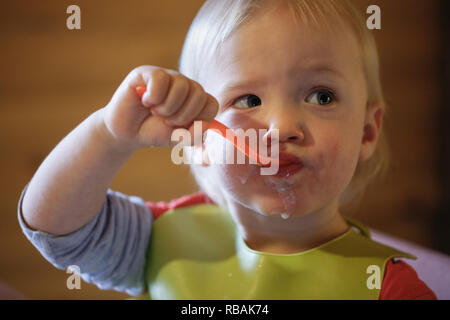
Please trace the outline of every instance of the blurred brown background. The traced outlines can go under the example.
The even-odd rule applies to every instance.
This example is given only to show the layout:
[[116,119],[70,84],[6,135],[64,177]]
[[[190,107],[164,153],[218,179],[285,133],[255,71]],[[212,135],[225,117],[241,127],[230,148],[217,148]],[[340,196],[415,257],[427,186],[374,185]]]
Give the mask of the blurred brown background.
[[[0,134],[2,148],[0,162],[1,182],[0,189],[0,279],[27,297],[34,299],[91,299],[126,298],[126,294],[104,291],[83,282],[81,290],[67,290],[65,281],[69,275],[47,263],[22,234],[17,221],[17,203],[21,191],[45,157],[57,143],[87,116],[108,102],[115,89],[130,70],[138,65],[149,64],[176,69],[185,34],[203,0],[87,1],[17,1],[3,1],[0,5]],[[370,186],[360,209],[352,215],[372,227],[434,249],[439,247],[434,234],[433,222],[443,194],[442,174],[439,170],[440,152],[440,111],[443,107],[444,77],[444,33],[442,7],[445,1],[431,0],[357,1],[363,11],[370,4],[380,5],[382,12],[382,29],[375,32],[381,56],[383,85],[390,110],[385,123],[392,151],[392,166],[386,179]],[[171,164],[169,149],[140,150],[125,166],[116,178],[112,187],[124,193],[138,195],[150,201],[169,200],[197,190],[187,168]],[[66,27],[66,9],[72,3],[81,7],[81,30],[70,31]]]

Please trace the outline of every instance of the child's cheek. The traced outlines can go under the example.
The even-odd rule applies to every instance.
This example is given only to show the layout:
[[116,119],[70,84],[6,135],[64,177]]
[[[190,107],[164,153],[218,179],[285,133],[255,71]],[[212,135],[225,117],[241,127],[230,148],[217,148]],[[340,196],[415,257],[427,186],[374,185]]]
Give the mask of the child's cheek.
[[311,190],[313,193],[322,191],[326,189],[333,193],[339,192],[343,191],[350,181],[356,167],[356,161],[357,157],[353,156],[354,152],[351,147],[351,145],[337,139],[330,139],[324,142],[323,147],[319,150],[314,158],[313,169],[313,176],[316,182],[310,186],[316,190]]

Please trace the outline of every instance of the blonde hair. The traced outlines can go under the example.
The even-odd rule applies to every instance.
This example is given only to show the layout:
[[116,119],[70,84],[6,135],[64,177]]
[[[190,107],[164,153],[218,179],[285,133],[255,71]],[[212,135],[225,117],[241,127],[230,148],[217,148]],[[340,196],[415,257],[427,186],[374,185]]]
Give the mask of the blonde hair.
[[[207,66],[213,64],[222,44],[241,25],[245,23],[255,12],[269,4],[275,4],[274,0],[208,0],[203,5],[194,19],[186,37],[179,63],[179,69],[181,73],[203,85]],[[360,46],[362,57],[362,64],[367,84],[368,96],[367,104],[384,103],[379,71],[379,59],[375,41],[371,32],[367,29],[364,16],[349,0],[328,0],[324,1],[312,0],[280,0],[275,3],[286,3],[296,21],[302,19],[302,23],[310,24],[316,27],[335,28],[335,22],[348,27],[352,30]],[[385,137],[381,132],[374,154],[367,161],[359,162],[351,181],[341,197],[340,206],[348,205],[352,199],[353,204],[358,203],[354,200],[360,200],[367,185],[375,177],[384,172],[387,167],[388,159],[388,149]],[[220,205],[225,205],[225,201],[221,192],[217,180],[202,174],[196,165],[191,165],[191,171],[200,188],[213,200]]]

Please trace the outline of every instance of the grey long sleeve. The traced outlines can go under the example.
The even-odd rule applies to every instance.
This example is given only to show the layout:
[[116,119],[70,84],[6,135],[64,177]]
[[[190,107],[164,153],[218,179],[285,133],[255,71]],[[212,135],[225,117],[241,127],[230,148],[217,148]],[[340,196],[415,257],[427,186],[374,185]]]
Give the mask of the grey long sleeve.
[[57,236],[40,231],[35,231],[28,228],[24,222],[21,211],[23,198],[27,188],[27,185],[22,192],[18,206],[18,219],[23,232],[31,242],[49,262],[59,269],[65,269],[71,265],[77,265],[80,269],[81,277],[87,282],[96,284],[100,289],[112,289],[124,292],[134,296],[140,295],[146,291],[145,272],[146,253],[150,236],[153,219],[152,213],[141,198],[134,196],[128,196],[112,190],[108,190],[105,201],[99,213],[88,223],[79,229],[67,235]]

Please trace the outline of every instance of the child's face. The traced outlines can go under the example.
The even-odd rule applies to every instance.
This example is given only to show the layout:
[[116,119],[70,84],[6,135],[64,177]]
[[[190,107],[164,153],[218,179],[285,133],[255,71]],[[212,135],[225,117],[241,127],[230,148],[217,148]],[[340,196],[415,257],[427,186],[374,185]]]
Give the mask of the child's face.
[[[218,99],[220,107],[217,119],[232,128],[255,129],[279,130],[279,152],[286,151],[300,158],[304,167],[294,174],[284,178],[260,175],[257,165],[209,165],[207,173],[219,180],[228,202],[248,208],[265,215],[277,215],[284,213],[299,216],[331,206],[337,210],[340,196],[350,182],[358,162],[369,157],[375,148],[377,133],[375,129],[375,138],[363,143],[366,124],[375,123],[375,117],[366,113],[367,101],[367,91],[358,43],[349,30],[330,32],[316,30],[301,23],[296,25],[287,9],[279,8],[274,11],[261,11],[242,26],[226,41],[216,64],[208,70],[208,77],[203,84],[206,90]],[[206,144],[207,151],[221,139],[218,135],[212,134]],[[382,114],[378,113],[378,129]],[[227,148],[233,148],[229,142]]]

